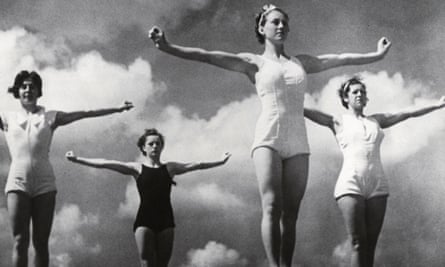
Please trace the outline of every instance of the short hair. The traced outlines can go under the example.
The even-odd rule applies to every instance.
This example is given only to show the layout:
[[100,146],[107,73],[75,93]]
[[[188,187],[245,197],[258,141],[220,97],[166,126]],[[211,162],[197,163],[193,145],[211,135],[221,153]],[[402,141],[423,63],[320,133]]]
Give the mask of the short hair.
[[262,7],[262,8],[260,12],[255,15],[255,31],[256,37],[257,39],[260,44],[264,44],[265,40],[264,35],[262,35],[259,31],[260,26],[264,26],[264,25],[266,21],[266,17],[270,12],[275,10],[280,12],[285,15],[286,18],[289,19],[288,14],[282,9],[271,4],[267,4]]
[[366,86],[363,82],[361,77],[359,76],[354,76],[352,77],[343,83],[341,85],[339,89],[338,90],[338,94],[340,98],[342,106],[343,105],[347,110],[348,108],[348,104],[345,100],[345,97],[346,99],[348,95],[350,90],[350,86],[355,84],[359,84],[362,85],[366,90]]
[[145,145],[146,140],[147,136],[149,136],[154,135],[159,137],[161,142],[162,147],[164,147],[165,141],[164,137],[158,130],[154,128],[149,128],[151,129],[145,129],[143,134],[142,135],[138,140],[137,145],[144,156],[146,155],[146,153],[143,149],[143,148]]
[[37,97],[43,96],[42,95],[42,80],[40,76],[37,72],[33,71],[30,72],[25,70],[21,70],[15,77],[13,86],[9,87],[8,89],[8,93],[12,93],[15,98],[19,98],[19,89],[22,85],[24,81],[29,80],[31,80],[33,84],[37,87]]

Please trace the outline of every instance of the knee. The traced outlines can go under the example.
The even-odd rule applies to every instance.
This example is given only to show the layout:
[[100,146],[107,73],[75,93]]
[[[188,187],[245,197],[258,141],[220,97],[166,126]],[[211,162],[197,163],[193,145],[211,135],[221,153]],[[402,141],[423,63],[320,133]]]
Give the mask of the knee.
[[14,238],[14,248],[16,251],[23,252],[27,252],[29,245],[29,234],[22,234],[20,235],[15,235]]
[[48,250],[48,239],[46,238],[33,237],[33,243],[34,249],[35,249],[37,253],[46,253]]
[[283,210],[283,215],[282,213],[283,220],[288,221],[294,221],[297,219],[299,211],[300,203],[298,202],[299,203],[292,202],[294,203],[284,203],[282,210]]
[[367,240],[365,236],[359,235],[351,235],[350,238],[350,242],[352,251],[356,252],[360,252],[366,250],[367,246]]
[[273,219],[280,219],[282,212],[282,206],[281,201],[275,198],[267,197],[268,198],[263,198],[262,205],[263,212],[263,216],[267,217],[271,217]]

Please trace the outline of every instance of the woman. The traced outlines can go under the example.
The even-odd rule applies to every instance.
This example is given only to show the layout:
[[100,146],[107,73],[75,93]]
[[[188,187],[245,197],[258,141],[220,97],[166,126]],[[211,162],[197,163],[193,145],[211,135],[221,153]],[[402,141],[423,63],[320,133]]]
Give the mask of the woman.
[[147,129],[139,139],[137,144],[144,157],[142,162],[123,162],[111,160],[86,158],[76,156],[71,151],[66,154],[67,159],[73,162],[97,168],[106,168],[127,175],[133,176],[136,180],[137,187],[141,201],[136,218],[133,229],[140,257],[141,266],[163,267],[167,267],[172,253],[174,234],[174,223],[173,212],[170,200],[171,185],[176,183],[173,180],[174,176],[196,170],[212,168],[225,164],[230,157],[230,153],[225,153],[222,159],[214,162],[184,163],[173,162],[161,163],[160,158],[165,143],[163,135],[155,129]]
[[382,59],[388,51],[390,44],[384,37],[378,43],[377,51],[364,54],[335,54],[323,55],[315,57],[307,55],[289,56],[283,48],[289,31],[288,16],[282,9],[272,5],[266,5],[256,17],[255,26],[255,32],[259,42],[264,45],[264,52],[260,55],[249,53],[235,54],[216,51],[208,51],[198,48],[184,47],[168,43],[163,32],[157,27],[150,29],[149,36],[160,50],[178,57],[210,64],[229,70],[245,74],[255,86],[262,103],[262,112],[257,123],[252,151],[253,158],[260,191],[263,211],[261,226],[263,243],[270,266],[291,266],[292,258],[295,244],[295,229],[300,203],[306,188],[308,173],[309,151],[303,114],[303,103],[306,90],[306,73],[315,73],[339,66],[367,64]]
[[22,71],[16,75],[13,86],[7,91],[20,101],[20,110],[13,112],[4,112],[0,114],[0,128],[4,131],[11,158],[11,164],[6,184],[5,192],[7,196],[7,206],[14,239],[12,258],[13,266],[27,266],[29,241],[30,237],[29,226],[32,221],[32,240],[35,251],[35,266],[49,266],[49,259],[48,242],[52,224],[55,205],[56,189],[54,172],[49,159],[49,151],[53,134],[57,127],[85,118],[102,116],[131,109],[133,105],[126,101],[122,107],[89,111],[68,112],[52,111],[46,111],[44,107],[37,104],[38,100],[42,95],[42,80],[37,72]]
[[347,109],[347,113],[338,118],[312,109],[305,109],[304,115],[313,121],[332,130],[336,138],[344,157],[343,165],[336,184],[334,195],[343,216],[352,250],[351,259],[351,266],[373,267],[375,249],[383,222],[389,193],[387,180],[384,174],[380,158],[380,146],[384,135],[382,129],[390,127],[409,118],[421,116],[438,109],[445,107],[445,97],[442,97],[438,103],[422,108],[394,114],[377,114],[366,116],[363,112],[368,100],[365,84],[359,78],[355,77],[345,82],[338,91],[343,106]]

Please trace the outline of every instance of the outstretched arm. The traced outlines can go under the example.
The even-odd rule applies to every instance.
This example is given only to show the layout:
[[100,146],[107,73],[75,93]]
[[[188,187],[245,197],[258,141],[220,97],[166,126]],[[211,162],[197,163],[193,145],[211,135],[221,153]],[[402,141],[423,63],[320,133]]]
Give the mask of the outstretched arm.
[[162,51],[177,57],[183,58],[184,59],[197,61],[207,63],[221,68],[246,74],[250,77],[257,71],[257,66],[253,61],[252,55],[248,54],[236,54],[218,51],[208,51],[204,49],[192,47],[186,47],[172,44],[167,41],[164,33],[160,28],[155,26],[149,32],[149,37],[154,42],[156,47]]
[[168,170],[171,176],[182,174],[192,171],[198,170],[207,169],[223,165],[227,162],[231,155],[231,154],[226,152],[221,160],[212,162],[200,162],[186,163],[182,163],[172,162],[167,164]]
[[140,168],[140,164],[133,162],[123,162],[112,160],[103,159],[97,158],[89,158],[79,157],[75,155],[73,151],[68,151],[65,156],[68,160],[72,162],[77,163],[91,167],[98,168],[102,168],[112,170],[120,173],[126,175],[131,175],[135,177],[139,176]]
[[384,37],[378,41],[377,49],[375,52],[365,53],[352,53],[332,54],[328,54],[322,55],[315,57],[307,55],[302,55],[298,56],[304,67],[307,73],[315,73],[323,71],[332,68],[348,65],[361,65],[371,63],[383,59],[389,50],[391,43]]
[[328,127],[330,129],[335,133],[336,131],[336,126],[337,124],[335,119],[333,116],[314,109],[304,108],[304,116],[314,122],[322,126]]
[[445,96],[442,96],[438,102],[434,104],[422,108],[414,109],[416,110],[405,111],[394,114],[376,114],[372,116],[379,122],[379,123],[382,128],[387,128],[392,126],[398,123],[410,118],[417,117],[427,114],[431,112],[445,107]]
[[122,112],[133,108],[133,104],[130,102],[125,101],[120,107],[114,108],[103,109],[88,111],[66,112],[57,112],[54,125],[54,128],[68,124],[78,120],[86,118],[97,117],[107,115],[118,112]]

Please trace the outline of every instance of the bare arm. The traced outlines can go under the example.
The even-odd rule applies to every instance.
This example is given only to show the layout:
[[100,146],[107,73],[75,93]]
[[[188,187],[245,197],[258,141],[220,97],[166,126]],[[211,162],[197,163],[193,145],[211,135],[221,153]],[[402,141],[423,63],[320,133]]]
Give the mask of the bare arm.
[[422,116],[429,113],[439,109],[441,109],[445,107],[445,98],[443,95],[437,103],[421,108],[416,109],[407,111],[400,112],[395,114],[376,114],[372,116],[379,122],[379,123],[382,128],[387,128],[392,126],[398,123],[410,118]]
[[186,47],[173,44],[167,42],[165,35],[161,29],[155,26],[149,32],[149,38],[152,39],[158,49],[171,55],[185,59],[207,63],[224,69],[243,73],[252,78],[258,67],[254,62],[253,55],[247,53],[241,54],[236,54],[219,51],[208,51],[204,49],[192,47]]
[[68,124],[78,120],[86,118],[97,117],[125,111],[130,109],[133,108],[133,104],[130,102],[125,101],[124,104],[119,107],[115,108],[102,109],[87,111],[65,112],[57,112],[54,125],[54,128]]
[[114,160],[110,160],[98,158],[89,158],[79,157],[74,154],[72,150],[66,153],[66,157],[69,161],[83,165],[96,168],[100,168],[112,170],[125,175],[131,175],[135,177],[139,176],[140,170],[140,164],[133,162],[122,162]]
[[328,127],[330,129],[335,133],[336,133],[336,129],[337,123],[334,117],[333,116],[314,109],[304,108],[304,116],[314,122],[322,126]]
[[391,43],[384,37],[379,40],[376,52],[364,53],[351,53],[333,54],[329,54],[321,55],[316,57],[307,55],[302,55],[298,56],[304,67],[307,73],[315,73],[323,71],[332,68],[348,65],[360,65],[367,64],[383,59],[389,50]]
[[218,161],[210,162],[200,162],[186,163],[182,163],[172,162],[167,164],[167,167],[170,174],[172,176],[178,175],[197,170],[200,170],[212,168],[223,165],[227,162],[231,155],[230,153],[225,153],[222,159]]

